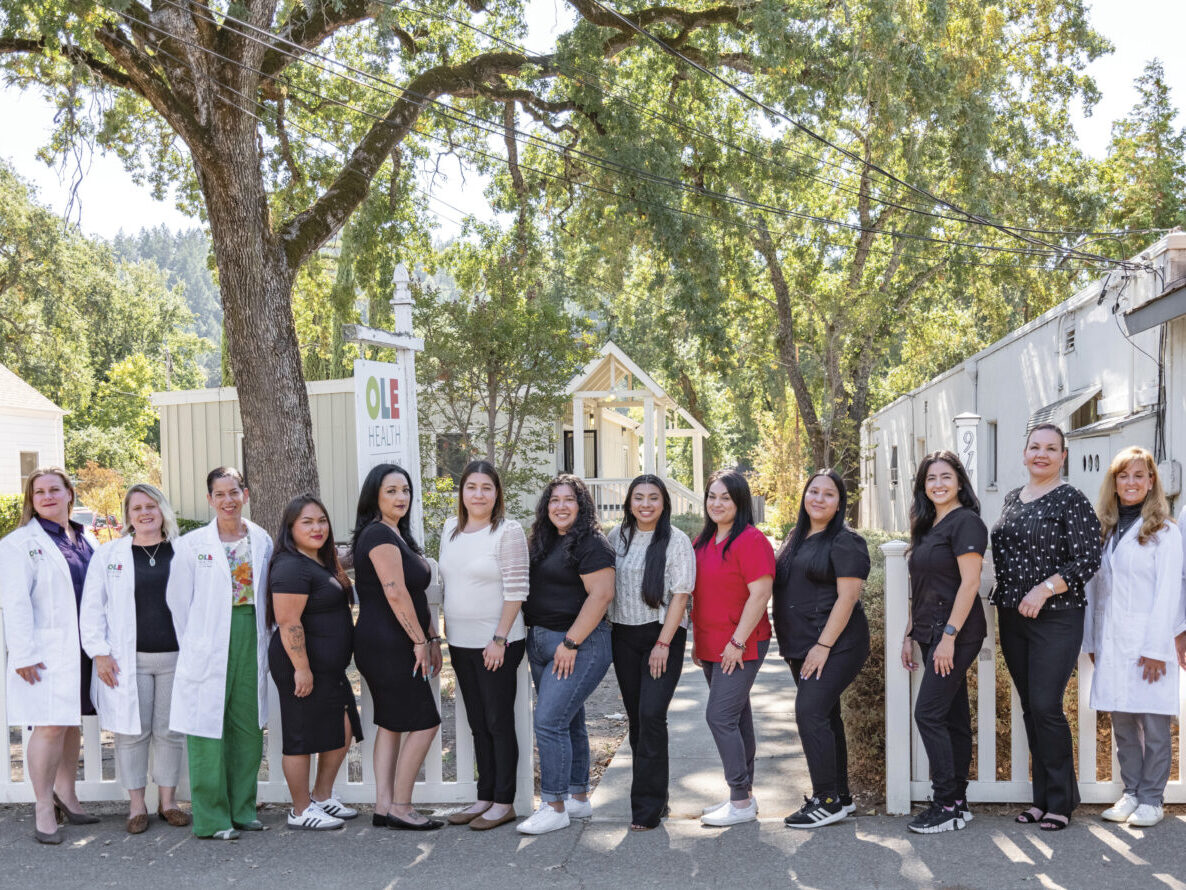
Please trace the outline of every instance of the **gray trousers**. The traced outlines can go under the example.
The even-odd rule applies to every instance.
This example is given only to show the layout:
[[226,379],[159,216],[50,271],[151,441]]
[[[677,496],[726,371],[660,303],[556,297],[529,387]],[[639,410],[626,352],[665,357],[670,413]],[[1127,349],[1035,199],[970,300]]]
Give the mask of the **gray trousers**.
[[1135,795],[1139,804],[1161,806],[1171,767],[1171,717],[1167,715],[1112,712],[1111,717],[1113,734],[1125,793]]
[[126,789],[146,788],[150,739],[153,747],[153,778],[158,786],[177,787],[182,759],[184,736],[169,730],[170,704],[178,652],[151,653],[137,652],[137,672],[135,680],[137,684],[141,733],[137,735],[113,734],[120,781]]
[[728,675],[722,673],[719,662],[702,662],[709,689],[705,717],[722,762],[731,800],[742,801],[750,797],[753,783],[756,740],[750,703],[750,692],[769,648],[769,641],[760,641],[758,645],[758,659],[744,662]]

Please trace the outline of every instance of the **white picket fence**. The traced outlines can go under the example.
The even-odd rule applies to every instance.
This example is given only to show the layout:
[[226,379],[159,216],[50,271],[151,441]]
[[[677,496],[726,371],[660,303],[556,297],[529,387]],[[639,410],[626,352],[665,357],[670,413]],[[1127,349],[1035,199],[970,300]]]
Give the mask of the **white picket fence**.
[[[892,814],[908,814],[912,801],[923,801],[931,796],[928,759],[912,717],[922,671],[907,672],[901,665],[900,648],[909,615],[909,590],[905,541],[891,541],[881,546],[885,557],[886,811]],[[969,802],[1031,802],[1031,792],[1028,745],[1017,692],[1011,685],[1009,780],[997,780],[996,705],[997,676],[995,668],[996,638],[995,609],[986,602],[993,580],[991,561],[986,559],[982,580],[980,606],[985,609],[989,631],[976,663],[976,775],[967,788]],[[1113,803],[1123,792],[1113,744],[1111,781],[1097,780],[1097,713],[1088,706],[1093,666],[1087,655],[1080,655],[1077,674],[1079,710],[1078,717],[1077,761],[1080,793],[1084,803]],[[1165,792],[1166,803],[1186,803],[1181,756]],[[1186,721],[1179,721],[1179,752],[1186,752]],[[1186,707],[1186,677],[1182,678],[1182,704]]]
[[[454,689],[454,740],[451,755],[456,765],[455,780],[445,781],[445,757],[439,732],[426,758],[421,780],[416,783],[413,798],[418,803],[448,804],[473,801],[476,796],[473,743],[460,690]],[[96,716],[83,719],[83,777],[76,786],[81,801],[111,801],[127,799],[126,793],[114,773],[114,758],[109,755],[110,776],[103,776],[103,740]],[[516,730],[520,746],[515,805],[519,813],[530,812],[533,807],[534,762],[532,724],[532,700],[529,668],[525,657],[519,668],[516,704]],[[344,762],[335,787],[341,800],[350,803],[373,803],[375,799],[373,749],[376,730],[373,720],[373,702],[364,680],[359,706],[364,738],[361,744],[361,781],[348,780],[348,760]],[[282,747],[278,693],[269,678],[270,718],[265,737],[266,777],[259,781],[258,798],[261,803],[287,803],[290,797],[281,767]],[[0,803],[33,802],[34,794],[25,769],[21,768],[22,779],[14,781],[14,757],[10,743],[5,684],[0,681],[0,726],[5,727],[5,753],[0,762]],[[430,604],[438,613],[438,628],[440,624],[440,589],[429,589]],[[7,654],[0,643],[0,676],[7,676]],[[183,768],[179,796],[188,800],[187,771]],[[19,756],[23,767],[29,731],[25,726]],[[438,708],[441,700],[439,675],[431,681]],[[0,642],[3,638],[3,614],[0,610]],[[150,783],[149,794],[154,796],[156,790]],[[149,799],[150,810],[156,799]]]

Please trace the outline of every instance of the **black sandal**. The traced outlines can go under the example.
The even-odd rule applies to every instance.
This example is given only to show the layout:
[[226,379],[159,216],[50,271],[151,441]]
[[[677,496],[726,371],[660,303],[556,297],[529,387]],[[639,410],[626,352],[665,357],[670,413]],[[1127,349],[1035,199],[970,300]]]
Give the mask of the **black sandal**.
[[1051,813],[1046,813],[1039,821],[1039,829],[1043,831],[1060,831],[1068,827],[1070,823],[1070,817]]
[[1014,822],[1022,824],[1035,824],[1040,822],[1044,815],[1040,809],[1035,806],[1031,806],[1016,816]]

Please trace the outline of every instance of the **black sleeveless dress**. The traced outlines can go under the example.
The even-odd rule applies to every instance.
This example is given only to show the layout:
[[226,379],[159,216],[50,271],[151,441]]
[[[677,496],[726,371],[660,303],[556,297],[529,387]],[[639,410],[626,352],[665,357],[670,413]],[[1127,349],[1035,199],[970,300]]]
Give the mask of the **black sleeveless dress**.
[[428,563],[411,549],[395,531],[381,522],[375,521],[360,533],[354,549],[354,564],[359,613],[355,636],[355,663],[370,689],[374,705],[374,721],[377,726],[397,733],[433,728],[441,722],[431,685],[420,671],[412,675],[415,659],[412,641],[400,625],[386,597],[369,555],[374,548],[386,544],[396,545],[401,555],[405,585],[411,597],[417,620],[426,638],[430,624],[426,589],[432,577]]

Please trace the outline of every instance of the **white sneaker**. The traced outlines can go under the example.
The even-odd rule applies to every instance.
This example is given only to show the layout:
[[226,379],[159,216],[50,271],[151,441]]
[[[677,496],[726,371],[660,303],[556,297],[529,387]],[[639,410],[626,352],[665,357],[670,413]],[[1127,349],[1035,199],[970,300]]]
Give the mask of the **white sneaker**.
[[571,818],[566,810],[556,811],[545,801],[534,814],[516,826],[517,830],[521,833],[532,835],[539,835],[569,827]]
[[[702,809],[702,815],[707,815],[728,805],[732,801],[728,800],[724,800],[708,806]],[[755,809],[755,813],[757,812],[758,804],[756,796],[751,794],[751,801]],[[855,812],[855,806],[853,808]]]
[[592,817],[593,811],[591,801],[587,800],[582,801],[576,798],[570,797],[565,800],[565,811],[570,819],[588,819]]
[[757,807],[751,798],[750,806],[738,808],[730,801],[715,811],[702,815],[701,821],[705,826],[722,827],[755,821],[757,817]]
[[330,797],[324,800],[318,801],[311,798],[311,802],[315,804],[324,812],[330,816],[343,820],[349,820],[358,817],[358,811],[345,805],[331,793]]
[[1108,821],[1123,823],[1127,821],[1132,814],[1138,809],[1138,803],[1135,795],[1125,793],[1113,806],[1105,810],[1101,814],[1101,818]]
[[1141,804],[1136,807],[1134,812],[1127,818],[1127,825],[1135,827],[1151,827],[1156,825],[1163,819],[1164,813],[1163,807],[1149,804]]
[[303,830],[334,830],[344,827],[344,821],[328,814],[312,801],[309,806],[301,813],[297,814],[293,808],[288,811],[287,824],[290,829]]

